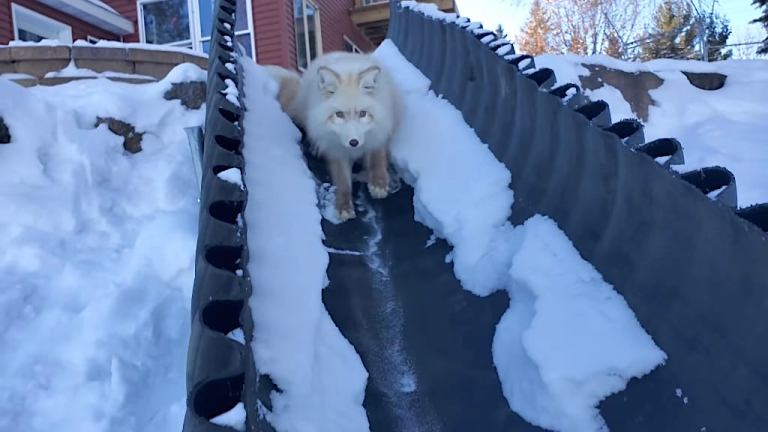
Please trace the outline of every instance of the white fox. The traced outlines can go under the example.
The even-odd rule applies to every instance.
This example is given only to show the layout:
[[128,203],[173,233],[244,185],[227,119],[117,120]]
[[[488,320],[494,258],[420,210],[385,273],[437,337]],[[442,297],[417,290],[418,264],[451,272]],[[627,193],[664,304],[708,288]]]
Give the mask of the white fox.
[[303,75],[274,66],[267,67],[270,72],[280,83],[278,98],[284,109],[306,131],[312,150],[326,160],[336,191],[336,210],[340,220],[344,221],[356,217],[352,199],[352,167],[355,162],[363,159],[368,177],[368,190],[373,198],[381,199],[388,195],[389,175],[389,143],[398,123],[399,101],[395,87],[390,76],[372,55],[341,52],[332,52],[315,59]]

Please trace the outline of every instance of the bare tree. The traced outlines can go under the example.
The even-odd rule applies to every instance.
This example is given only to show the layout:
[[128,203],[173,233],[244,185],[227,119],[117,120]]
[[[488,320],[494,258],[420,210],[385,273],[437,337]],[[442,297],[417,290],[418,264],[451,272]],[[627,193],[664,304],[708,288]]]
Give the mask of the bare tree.
[[551,18],[553,29],[553,41],[554,49],[561,52],[571,52],[583,55],[590,55],[603,53],[619,57],[624,57],[631,43],[639,33],[640,24],[646,13],[646,3],[642,0],[544,0],[544,7]]

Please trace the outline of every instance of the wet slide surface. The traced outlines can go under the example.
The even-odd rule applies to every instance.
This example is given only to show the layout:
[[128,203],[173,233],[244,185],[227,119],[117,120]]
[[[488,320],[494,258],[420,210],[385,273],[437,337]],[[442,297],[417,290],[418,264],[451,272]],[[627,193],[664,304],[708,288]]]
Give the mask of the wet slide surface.
[[[414,220],[413,190],[404,183],[400,190],[383,200],[372,200],[363,185],[355,184],[357,218],[338,225],[322,221],[330,256],[328,275],[331,284],[324,290],[323,301],[333,320],[360,355],[369,375],[364,404],[372,431],[540,431],[512,411],[503,395],[491,351],[495,327],[510,302],[505,291],[486,297],[478,297],[463,289],[453,274],[452,264],[446,260],[451,248],[444,240],[431,240],[431,230]],[[308,157],[309,166],[321,182],[330,182],[321,161]]]

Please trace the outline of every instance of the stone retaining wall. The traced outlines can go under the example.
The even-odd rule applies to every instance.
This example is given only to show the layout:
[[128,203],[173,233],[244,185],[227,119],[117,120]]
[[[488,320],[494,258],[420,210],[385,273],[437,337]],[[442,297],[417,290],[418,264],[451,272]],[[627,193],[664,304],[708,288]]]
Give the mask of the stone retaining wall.
[[[103,76],[109,79],[131,82],[144,82],[162,79],[172,69],[179,64],[189,62],[207,70],[208,61],[206,57],[174,51],[154,50],[130,47],[68,46],[0,46],[0,74],[19,74],[10,76],[11,79],[24,86],[45,85],[53,85],[77,79],[96,78],[92,76],[66,76],[45,78],[46,74],[64,69],[73,61],[77,69],[88,69],[98,73],[116,73],[120,76]],[[125,76],[126,74],[137,75],[136,77]]]

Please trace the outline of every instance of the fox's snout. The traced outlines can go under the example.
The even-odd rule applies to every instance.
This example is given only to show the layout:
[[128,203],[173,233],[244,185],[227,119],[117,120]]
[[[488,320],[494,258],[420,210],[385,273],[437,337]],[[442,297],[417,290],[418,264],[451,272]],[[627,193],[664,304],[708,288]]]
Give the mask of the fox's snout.
[[349,145],[354,148],[355,146],[356,148],[359,144],[359,141],[356,139],[352,139],[350,140],[349,141]]

